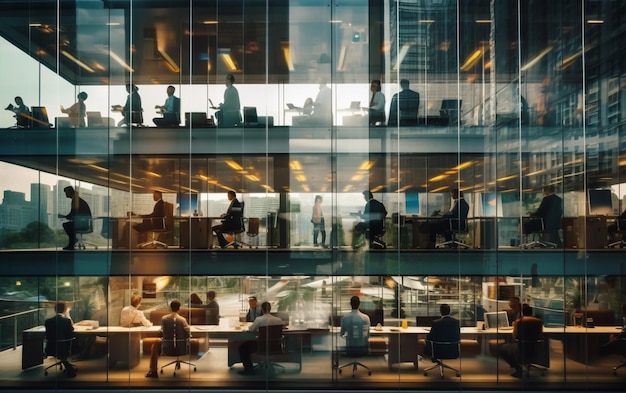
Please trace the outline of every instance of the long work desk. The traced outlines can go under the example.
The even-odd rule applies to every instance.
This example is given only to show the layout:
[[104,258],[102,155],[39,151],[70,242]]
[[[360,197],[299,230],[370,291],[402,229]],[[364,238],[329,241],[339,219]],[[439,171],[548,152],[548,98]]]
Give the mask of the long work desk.
[[[160,331],[160,326],[127,328],[115,326],[94,327],[75,325],[75,336],[90,335],[108,337],[109,362],[128,362],[128,368],[136,367],[140,359],[140,342],[143,333],[155,333]],[[387,354],[389,367],[396,363],[411,362],[417,366],[419,336],[425,337],[431,328],[410,326],[406,328],[384,326],[378,329],[373,326],[370,331],[370,337],[387,337]],[[238,348],[241,343],[255,338],[254,333],[248,332],[248,325],[240,326],[229,326],[221,325],[190,325],[192,338],[204,335],[214,335],[228,338],[228,359],[227,363],[229,367],[240,362]],[[340,330],[338,327],[326,328],[287,327],[284,332],[286,351],[279,361],[296,363],[302,368],[302,351],[303,337],[309,335],[325,336],[338,335]],[[22,369],[26,369],[43,363],[43,349],[46,329],[40,325],[23,331]],[[597,326],[593,328],[568,326],[564,327],[544,327],[544,333],[547,337],[565,335],[601,334],[605,335],[619,333],[623,327],[613,326]],[[479,329],[475,327],[461,327],[461,338],[470,338],[494,336],[506,336],[512,334],[512,330],[492,329]],[[327,350],[334,350],[331,346]]]

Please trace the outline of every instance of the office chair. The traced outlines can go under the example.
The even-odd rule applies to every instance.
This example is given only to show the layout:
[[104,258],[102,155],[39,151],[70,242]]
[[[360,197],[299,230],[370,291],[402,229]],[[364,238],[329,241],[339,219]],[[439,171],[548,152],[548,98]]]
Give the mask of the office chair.
[[83,237],[84,234],[88,234],[93,232],[93,220],[91,217],[87,218],[79,218],[77,217],[74,223],[75,227],[74,231],[76,235],[77,241],[75,244],[75,248],[80,249],[86,249],[86,245],[93,246],[96,250],[99,247],[94,243],[84,240]]
[[448,219],[449,225],[449,230],[452,234],[452,239],[447,241],[435,244],[435,248],[457,248],[460,247],[467,248],[471,247],[462,240],[468,236],[467,220],[463,220],[452,218]]
[[161,349],[161,356],[174,356],[176,359],[162,366],[159,373],[163,374],[163,369],[171,365],[175,365],[173,375],[176,376],[176,370],[180,370],[182,364],[186,364],[193,368],[194,373],[197,369],[195,364],[181,359],[181,357],[190,355],[191,351],[191,337],[186,337],[184,326],[181,324],[174,323],[173,328],[169,329],[164,327]]
[[[255,248],[259,249],[258,248],[258,237],[259,233],[260,219],[256,217],[252,217],[248,218],[248,229],[246,233],[246,234],[250,239],[254,239],[256,244],[255,243]],[[252,248],[252,244],[248,244],[249,247]]]
[[440,342],[426,340],[426,345],[430,346],[431,350],[431,357],[436,364],[424,370],[425,377],[431,369],[439,368],[442,380],[444,376],[444,368],[446,368],[456,372],[457,378],[461,375],[459,370],[444,363],[443,360],[448,359],[458,359],[460,355],[460,341]]
[[[626,366],[626,361],[622,361],[622,362],[614,367],[613,368],[613,375],[617,375],[617,371],[618,369]],[[621,344],[622,344],[620,348],[625,349],[626,349],[626,339],[622,337],[620,345]],[[621,355],[626,357],[626,353],[622,353]]]
[[236,249],[243,246],[247,244],[241,241],[240,235],[246,231],[245,228],[243,215],[244,213],[244,202],[240,202],[240,208],[234,207],[231,210],[233,216],[238,216],[239,221],[240,225],[235,228],[231,228],[223,229],[222,232],[228,234],[232,236],[233,240],[226,244],[225,248],[232,246]]
[[283,373],[286,369],[281,365],[271,360],[274,358],[283,354],[284,348],[284,338],[282,333],[283,327],[282,325],[260,326],[259,329],[257,339],[257,350],[254,355],[253,359],[257,358],[262,359],[253,367],[256,369],[264,369],[273,376],[276,372],[276,369],[280,369]]
[[[66,339],[56,340],[56,343],[54,347],[54,351],[51,351],[48,345],[45,346],[46,350],[44,356],[54,356],[56,360],[52,365],[48,366],[44,369],[44,375],[47,376],[50,368],[55,368],[58,366],[60,370],[63,370],[63,362],[71,355],[72,347],[72,342],[77,338],[74,337]],[[78,370],[77,366],[71,365],[74,367],[74,371]]]
[[[369,335],[370,325],[351,325],[347,332],[346,343],[344,351],[347,356],[353,358],[357,358],[369,355]],[[339,374],[341,374],[343,368],[352,366],[352,377],[353,379],[359,366],[367,370],[369,375],[372,375],[370,368],[355,359],[355,360],[337,367]]]
[[618,218],[615,221],[615,227],[616,231],[614,233],[617,235],[621,236],[620,240],[612,242],[613,243],[608,244],[608,248],[616,248],[614,247],[624,248],[626,245],[626,240],[624,240],[624,239],[626,235],[626,219],[622,219]]
[[[529,242],[524,243],[520,245],[520,248],[533,248],[537,246],[548,248],[556,248],[558,244],[542,239],[541,237],[545,232],[544,218],[531,217],[529,220],[531,222],[540,222],[536,230],[530,230],[529,233],[524,233],[524,235],[531,235],[533,239]],[[524,232],[524,225],[522,225],[522,232]],[[539,234],[539,239],[535,238]]]
[[173,226],[173,204],[168,202],[164,202],[164,211],[165,217],[159,218],[149,218],[152,224],[152,228],[150,230],[150,240],[149,240],[140,244],[136,247],[143,248],[150,246],[154,248],[160,246],[164,248],[168,248],[168,244],[164,242],[159,240],[159,235],[163,233],[170,233]]
[[524,340],[516,339],[518,359],[523,369],[524,373],[528,378],[530,375],[530,371],[532,368],[540,370],[543,377],[547,368],[537,363],[541,360],[541,355],[543,352],[544,339],[532,340]]

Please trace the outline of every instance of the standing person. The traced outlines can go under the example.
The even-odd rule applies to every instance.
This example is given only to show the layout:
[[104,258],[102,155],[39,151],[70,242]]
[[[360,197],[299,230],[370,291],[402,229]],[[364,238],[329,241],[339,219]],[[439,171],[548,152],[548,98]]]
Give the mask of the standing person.
[[10,103],[5,109],[11,111],[15,113],[14,117],[16,118],[16,122],[18,127],[29,127],[29,119],[31,116],[30,109],[24,104],[23,100],[20,96],[16,96],[14,100],[17,107]]
[[226,212],[221,215],[222,220],[222,224],[211,227],[218,239],[221,248],[226,248],[229,244],[223,235],[223,231],[233,229],[237,229],[241,227],[241,220],[242,214],[241,207],[241,203],[237,200],[235,191],[229,190],[227,193],[227,197],[230,202],[229,206]]
[[225,82],[226,88],[224,92],[224,98],[223,103],[220,103],[218,107],[213,109],[220,109],[215,114],[219,127],[232,127],[240,124],[241,120],[241,116],[240,112],[241,106],[238,92],[234,85],[235,79],[234,75],[229,73],[225,77]]
[[71,127],[85,127],[86,125],[85,119],[86,115],[86,106],[84,102],[88,97],[87,92],[80,92],[77,97],[78,101],[69,108],[60,107],[61,112],[67,114],[70,120]]
[[370,99],[368,108],[369,110],[369,125],[384,125],[385,121],[385,97],[381,90],[381,80],[372,80],[370,87]]
[[561,219],[563,214],[562,199],[555,194],[555,187],[552,185],[542,187],[543,198],[538,208],[535,212],[530,214],[530,218],[541,218],[543,221],[543,228],[540,220],[530,220],[524,223],[524,234],[542,232],[542,239],[555,244],[557,247],[561,247],[562,243],[558,232],[561,228]]
[[409,88],[410,82],[406,79],[402,79],[400,82],[401,91],[393,95],[390,107],[390,111],[388,125],[393,126],[410,126],[418,124],[418,115],[420,95]]
[[[370,248],[385,249],[387,245],[379,238],[384,232],[384,221],[387,214],[386,209],[382,203],[373,198],[373,194],[368,189],[362,193],[367,202],[365,206],[364,211],[361,215],[363,221],[358,223],[354,228],[355,238],[362,234],[366,236],[369,241]],[[355,239],[353,240],[354,248],[360,248],[360,243]]]
[[163,105],[156,105],[154,109],[159,109],[163,117],[161,118],[154,118],[153,121],[157,127],[178,126],[180,123],[180,99],[174,95],[175,91],[175,87],[171,85],[166,89],[167,97]]
[[215,299],[216,295],[215,291],[209,290],[206,294],[206,304],[203,306],[207,308],[206,321],[207,325],[219,325],[219,320],[220,316],[219,311],[219,304]]
[[46,319],[44,324],[47,344],[46,342],[45,355],[54,356],[60,360],[65,368],[67,378],[74,378],[77,372],[75,367],[67,360],[70,355],[70,350],[71,346],[69,341],[58,341],[72,339],[74,330],[72,321],[64,315],[65,311],[65,304],[62,302],[57,302],[55,306],[56,316]]
[[127,99],[125,105],[121,109],[124,118],[118,123],[118,127],[125,125],[130,125],[134,123],[142,124],[143,122],[142,107],[141,98],[138,93],[138,87],[133,84],[126,84],[126,90],[128,94]]
[[63,248],[65,250],[74,250],[74,246],[77,241],[75,231],[77,229],[87,229],[92,216],[90,208],[86,201],[79,197],[79,196],[72,186],[66,186],[64,190],[66,197],[71,199],[71,207],[70,212],[66,215],[59,214],[58,217],[67,219],[68,221],[62,224],[64,229],[68,236],[68,245]]
[[120,326],[127,327],[139,326],[139,325],[148,327],[153,325],[152,322],[147,319],[142,311],[139,310],[141,303],[142,298],[138,295],[133,295],[131,298],[130,305],[125,307],[121,310],[120,317]]
[[261,307],[258,303],[257,297],[255,296],[250,296],[248,299],[249,309],[246,315],[246,322],[254,322],[258,316],[262,315],[262,311]]
[[452,234],[451,229],[464,229],[469,211],[469,205],[464,199],[463,192],[458,189],[452,189],[449,196],[454,200],[453,208],[444,214],[441,219],[430,224],[429,236],[429,247],[434,248],[435,246],[437,234],[443,234],[446,241],[450,241],[452,238]]
[[[190,336],[190,328],[185,318],[177,313],[182,305],[178,299],[171,300],[170,307],[171,313],[167,315],[163,316],[161,323],[161,332],[164,338],[166,338],[166,344],[168,347],[163,347],[164,353],[173,350],[168,346],[180,345],[186,341]],[[158,366],[158,361],[163,345],[163,340],[158,340],[151,346],[150,363],[150,367],[149,371],[145,376],[148,378],[158,378],[158,374],[157,370]],[[184,333],[184,337],[176,337],[177,325],[182,327]]]
[[327,85],[327,80],[323,77],[319,77],[319,90],[313,103],[313,110],[311,116],[311,121],[315,124],[329,126],[332,122],[332,94],[331,90]]
[[498,353],[515,371],[511,374],[513,377],[522,378],[522,366],[519,360],[518,348],[519,344],[516,340],[520,340],[526,345],[534,345],[535,342],[540,339],[543,333],[543,323],[541,319],[532,316],[532,307],[525,303],[521,307],[523,317],[513,322],[512,342],[506,343],[500,346]]
[[[440,313],[441,317],[433,322],[430,331],[426,337],[426,343],[431,342],[452,342],[460,340],[460,325],[459,321],[450,315],[451,310],[449,304],[442,304],[440,307]],[[431,345],[426,345],[425,349],[426,355],[431,356],[432,358]]]
[[[240,375],[251,375],[254,373],[253,368],[253,364],[251,358],[251,354],[257,351],[257,339],[253,340],[249,340],[242,343],[239,348],[239,352],[240,358],[244,366],[244,370],[237,371]],[[263,314],[256,318],[248,330],[250,332],[257,332],[260,327],[265,327],[269,326],[282,325],[283,323],[281,319],[270,314],[271,306],[269,302],[264,302],[261,306],[261,313]]]
[[326,247],[325,241],[326,239],[325,223],[322,209],[321,205],[323,199],[321,195],[316,195],[312,212],[312,216],[311,221],[313,224],[313,240],[314,246],[318,246],[318,235],[321,231],[321,242],[319,245],[322,247]]

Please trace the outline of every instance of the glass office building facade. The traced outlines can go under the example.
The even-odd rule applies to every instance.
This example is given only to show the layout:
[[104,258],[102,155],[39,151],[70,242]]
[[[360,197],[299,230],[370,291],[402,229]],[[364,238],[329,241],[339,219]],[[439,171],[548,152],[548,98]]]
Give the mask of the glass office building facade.
[[[18,389],[90,387],[105,389],[285,389],[298,390],[387,389],[391,390],[544,389],[622,390],[626,369],[612,370],[620,361],[619,353],[602,356],[601,346],[624,326],[621,304],[626,303],[625,224],[619,216],[626,208],[626,133],[621,132],[626,108],[624,1],[598,0],[329,0],[1,0],[0,5],[0,85],[7,105],[0,115],[0,247],[1,357],[0,386]],[[142,297],[143,314],[158,326],[172,299],[180,299],[192,329],[191,349],[183,357],[197,367],[166,368],[157,382],[145,377],[156,328],[120,328],[120,312],[134,294]],[[544,336],[534,362],[546,368],[519,379],[498,354],[498,348],[511,341],[511,329],[482,328],[487,314],[506,310],[511,296],[531,305],[544,325]],[[251,295],[268,302],[286,324],[281,354],[269,356],[286,369],[261,368],[253,376],[240,375],[239,345],[246,337],[240,322]],[[58,369],[43,370],[53,359],[42,359],[44,336],[42,327],[57,301],[64,301],[77,328],[72,354],[79,369],[77,379],[66,379]],[[462,329],[459,355],[444,362],[459,370],[424,373],[433,363],[423,355],[423,338],[442,304],[449,304]],[[360,359],[372,372],[337,368],[350,360],[338,328],[355,294],[372,322],[368,355]],[[62,249],[69,242],[63,226],[73,202],[63,191],[69,185],[89,204],[93,216],[73,252]],[[211,229],[229,207],[229,190],[243,203],[243,229],[226,237],[237,245],[221,249]],[[366,190],[387,208],[382,231],[371,244],[355,230],[365,218]],[[449,238],[433,232],[442,214],[452,210],[457,188],[470,208],[463,227]],[[558,196],[561,210],[554,228],[543,219],[534,234],[522,230],[542,201],[544,188]],[[153,210],[155,189],[172,210],[159,232],[137,233],[131,226]],[[216,291],[220,309],[217,325],[209,325],[209,312],[189,299],[194,292],[204,302],[210,290]],[[232,75],[241,105],[235,116],[224,106],[228,75]],[[173,122],[161,123],[169,85],[181,102]],[[82,92],[87,93],[84,121],[67,113]],[[137,87],[126,122],[120,108],[127,101],[126,85]],[[314,224],[315,196],[322,196],[323,223]],[[380,80],[384,116],[372,109],[382,99],[370,93]],[[419,98],[399,94],[404,79]],[[18,111],[21,102],[30,108],[25,117]],[[160,366],[173,359],[163,355]]]

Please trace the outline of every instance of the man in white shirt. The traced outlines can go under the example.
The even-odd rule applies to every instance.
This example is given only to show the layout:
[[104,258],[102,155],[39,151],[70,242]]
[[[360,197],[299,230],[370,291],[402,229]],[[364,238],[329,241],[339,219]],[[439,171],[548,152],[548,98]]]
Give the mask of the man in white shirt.
[[[369,316],[359,311],[360,301],[359,296],[352,296],[350,300],[351,307],[352,309],[350,313],[345,315],[341,318],[341,325],[340,336],[346,337],[346,346],[367,346],[368,344],[369,334],[358,337],[353,337],[349,334],[349,330],[353,330],[355,327],[370,326],[370,320]],[[368,329],[366,333],[369,333]]]
[[137,295],[132,295],[130,305],[125,307],[121,310],[120,321],[120,325],[125,327],[140,326],[138,325],[147,326],[153,326],[152,322],[147,319],[142,311],[139,310],[140,305],[142,298]]
[[[250,332],[257,332],[261,326],[262,327],[278,325],[282,325],[284,323],[281,319],[270,314],[271,306],[269,302],[265,302],[261,304],[262,315],[256,318],[248,330]],[[253,366],[251,358],[251,354],[257,351],[257,340],[249,340],[242,343],[239,349],[240,358],[244,366],[244,370],[240,370],[238,373],[242,375],[253,375]]]

